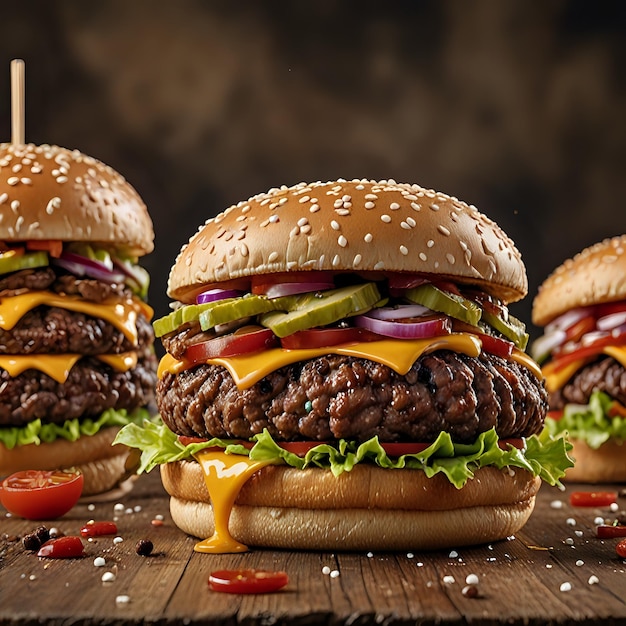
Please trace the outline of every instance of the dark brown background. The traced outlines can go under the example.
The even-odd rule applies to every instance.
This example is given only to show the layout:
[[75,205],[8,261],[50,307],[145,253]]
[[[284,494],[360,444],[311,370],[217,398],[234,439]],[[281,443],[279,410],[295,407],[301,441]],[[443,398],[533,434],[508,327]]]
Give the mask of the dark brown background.
[[500,0],[411,2],[269,1],[265,2],[109,0],[100,2],[20,0],[2,4],[0,21],[0,140],[10,140],[9,62],[17,56],[26,59],[26,140],[78,148],[120,170],[144,197],[155,223],[157,251],[144,262],[153,275],[151,297],[157,316],[166,313],[165,279],[179,248],[205,219],[239,200],[277,185],[341,177],[393,178],[442,190],[468,201],[496,220],[519,245],[529,272],[530,298],[512,309],[530,325],[530,301],[540,282],[562,260],[602,238],[626,232],[626,2]]

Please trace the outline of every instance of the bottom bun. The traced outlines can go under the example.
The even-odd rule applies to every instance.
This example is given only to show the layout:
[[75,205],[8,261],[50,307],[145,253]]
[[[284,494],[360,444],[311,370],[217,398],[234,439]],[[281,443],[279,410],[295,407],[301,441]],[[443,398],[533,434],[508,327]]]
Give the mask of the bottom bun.
[[0,443],[0,476],[5,476],[21,470],[50,470],[74,467],[80,470],[84,477],[83,496],[98,494],[109,491],[114,488],[129,475],[126,465],[129,452],[128,447],[121,445],[112,446],[112,442],[119,431],[118,427],[108,427],[91,436],[81,436],[78,440],[73,442],[60,438],[50,443],[30,444],[9,449]]
[[598,449],[592,449],[583,440],[571,439],[573,448],[570,454],[575,461],[574,467],[568,469],[562,480],[570,482],[592,483],[613,482],[617,483],[626,482],[626,443],[610,440],[601,445]]
[[[366,465],[358,465],[336,478],[330,471],[319,469],[299,470],[283,466],[268,466],[258,471],[243,487],[237,499],[230,518],[229,529],[234,538],[248,546],[295,549],[336,550],[381,550],[432,549],[486,543],[506,538],[515,533],[525,524],[533,510],[540,479],[521,469],[503,470],[482,467],[462,489],[457,489],[441,474],[428,479],[421,470],[388,470]],[[199,463],[184,461],[160,466],[164,487],[171,497],[170,508],[174,523],[183,531],[199,538],[211,537],[214,529],[212,510]]]

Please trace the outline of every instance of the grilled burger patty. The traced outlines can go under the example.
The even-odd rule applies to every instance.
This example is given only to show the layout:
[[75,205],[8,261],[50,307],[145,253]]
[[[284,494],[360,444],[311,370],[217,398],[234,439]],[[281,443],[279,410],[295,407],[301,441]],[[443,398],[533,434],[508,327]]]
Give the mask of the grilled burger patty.
[[83,358],[72,367],[65,383],[60,383],[38,370],[30,369],[13,378],[4,370],[0,368],[0,385],[3,400],[0,404],[0,426],[22,426],[39,417],[43,423],[63,423],[66,419],[96,417],[109,408],[130,410],[153,403],[157,360],[153,352],[146,347],[142,353],[136,366],[125,372],[118,372],[95,358]]
[[617,361],[610,357],[603,357],[582,368],[559,390],[550,394],[550,409],[555,410],[562,410],[567,403],[588,404],[591,394],[596,390],[604,392],[622,404],[626,404],[626,369]]
[[164,422],[176,433],[188,436],[238,438],[247,439],[266,428],[276,440],[290,441],[305,440],[324,441],[343,438],[362,442],[376,435],[382,442],[405,441],[431,442],[443,431],[448,431],[456,442],[473,442],[478,434],[495,426],[500,438],[528,436],[540,432],[547,407],[547,394],[542,382],[523,366],[487,353],[476,358],[445,350],[421,356],[404,377],[388,367],[366,359],[330,355],[284,367],[267,376],[251,387],[240,392],[226,369],[215,365],[200,365],[173,376],[169,372],[157,383],[157,404]]

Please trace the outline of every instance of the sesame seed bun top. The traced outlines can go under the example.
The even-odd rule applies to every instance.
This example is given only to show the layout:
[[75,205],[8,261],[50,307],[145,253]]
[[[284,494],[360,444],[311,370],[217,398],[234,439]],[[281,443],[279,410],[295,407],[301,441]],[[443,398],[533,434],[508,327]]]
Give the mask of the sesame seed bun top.
[[532,317],[533,323],[539,326],[543,326],[572,308],[626,299],[626,234],[602,241],[584,249],[558,267],[554,271],[541,285],[533,302]]
[[183,302],[191,302],[201,288],[249,276],[301,270],[327,270],[339,272],[404,272],[431,274],[478,286],[507,302],[519,300],[527,294],[527,278],[520,254],[513,243],[497,225],[475,208],[447,195],[410,184],[399,184],[391,180],[376,181],[360,180],[341,180],[298,185],[272,189],[233,206],[205,223],[182,249],[170,273],[167,295]]
[[152,251],[154,235],[153,226],[145,205],[133,187],[115,170],[99,161],[78,151],[51,145],[18,144],[2,143],[0,147],[0,241],[20,241],[52,239],[98,243],[139,256]]

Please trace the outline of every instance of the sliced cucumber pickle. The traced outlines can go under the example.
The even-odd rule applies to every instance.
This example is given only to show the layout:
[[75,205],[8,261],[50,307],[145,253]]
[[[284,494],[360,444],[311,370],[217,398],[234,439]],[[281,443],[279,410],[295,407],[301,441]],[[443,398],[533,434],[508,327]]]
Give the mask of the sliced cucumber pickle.
[[207,330],[220,324],[224,324],[238,319],[255,316],[272,311],[287,311],[295,304],[296,296],[287,296],[275,298],[270,298],[260,295],[246,294],[245,296],[234,298],[229,301],[220,300],[212,306],[201,311],[198,317],[202,330]]
[[375,283],[366,283],[317,293],[309,293],[296,297],[297,301],[294,307],[287,312],[272,312],[262,315],[260,319],[261,324],[271,329],[277,336],[281,338],[301,330],[328,325],[347,317],[366,312],[375,306],[380,302],[381,296]]
[[163,317],[158,319],[153,322],[153,326],[156,337],[160,337],[168,334],[178,329],[182,325],[197,320],[202,312],[209,308],[232,301],[233,298],[201,304],[195,304],[184,306]]
[[40,251],[26,253],[19,255],[12,251],[0,252],[0,274],[4,274],[14,272],[20,270],[48,266],[49,262],[48,252]]
[[525,325],[520,320],[509,314],[507,320],[495,314],[485,310],[481,319],[505,337],[514,343],[520,350],[525,350],[529,337],[525,330]]
[[415,288],[409,289],[405,292],[405,297],[411,301],[472,325],[477,326],[482,314],[482,309],[475,303],[461,296],[443,291],[432,284],[428,283]]

